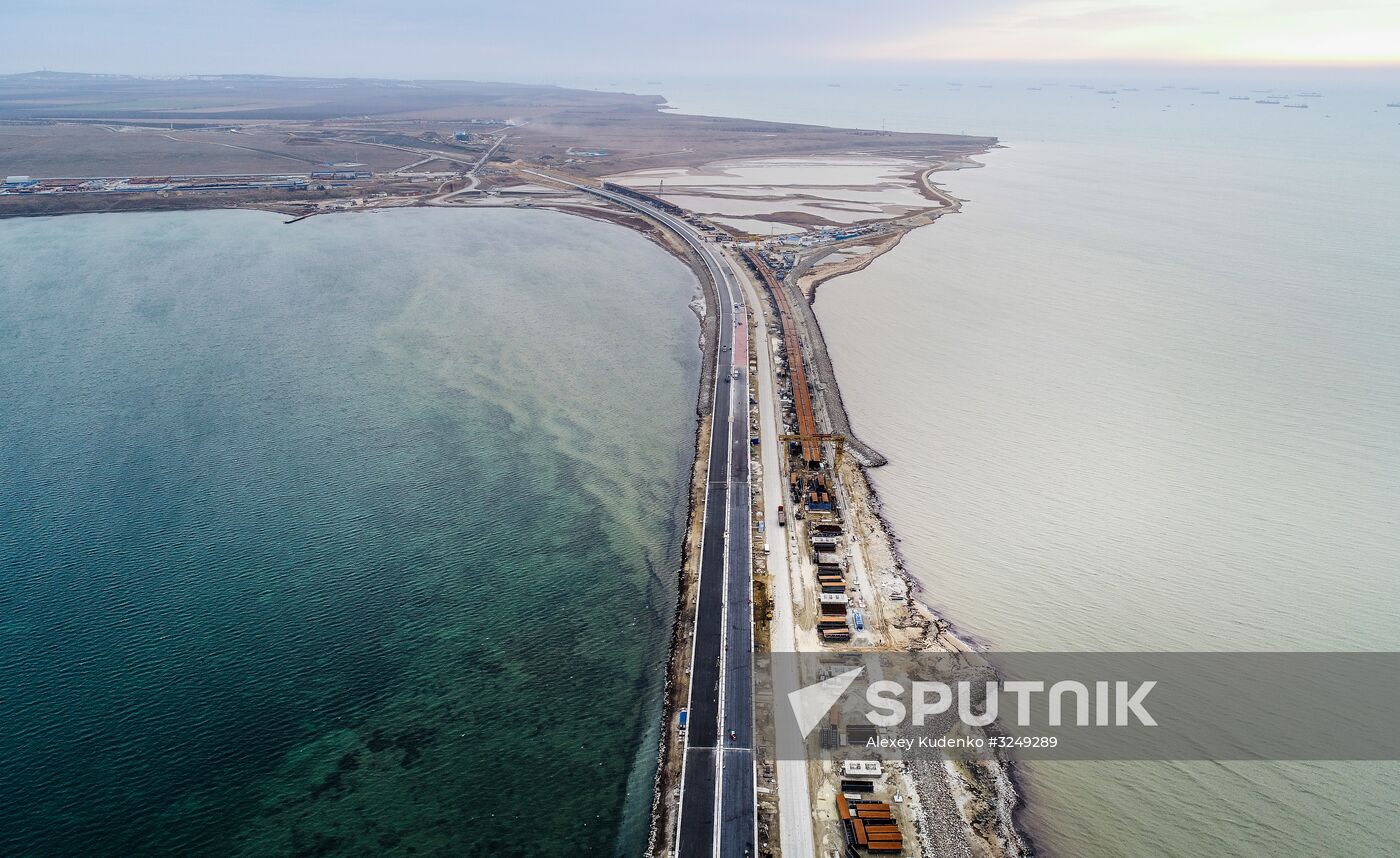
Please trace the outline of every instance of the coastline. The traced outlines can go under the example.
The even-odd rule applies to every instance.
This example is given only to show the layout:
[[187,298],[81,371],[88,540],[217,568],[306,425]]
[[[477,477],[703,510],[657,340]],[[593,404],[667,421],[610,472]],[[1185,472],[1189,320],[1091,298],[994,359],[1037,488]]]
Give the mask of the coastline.
[[[696,274],[702,306],[691,305],[700,317],[701,379],[697,389],[695,438],[681,562],[665,683],[647,855],[666,855],[675,837],[675,796],[679,780],[683,737],[677,726],[677,715],[687,699],[689,674],[685,657],[691,646],[698,572],[696,568],[704,497],[705,463],[711,439],[706,415],[715,383],[716,295],[706,266],[676,237],[640,214],[574,200],[530,202],[540,207],[636,230],[683,262]],[[1023,806],[1014,763],[1003,759],[966,777],[966,792],[953,795],[953,772],[911,762],[897,766],[924,808],[916,816],[923,855],[946,855],[951,831],[964,829],[984,845],[979,855],[1013,858],[1034,855],[1034,845],[1018,821]],[[845,489],[852,519],[860,524],[862,553],[882,559],[870,568],[891,568],[903,596],[887,607],[900,631],[899,648],[906,651],[935,650],[974,652],[981,646],[925,601],[921,585],[908,571],[894,530],[869,471],[885,463],[884,457],[869,447],[863,461],[847,460],[837,478]],[[960,209],[963,201],[933,185],[934,173],[983,166],[960,153],[916,171],[918,191],[941,207],[884,222],[891,228],[862,244],[869,252],[835,263],[822,264],[822,259],[845,248],[836,246],[817,253],[790,274],[810,330],[805,346],[815,352],[814,370],[821,379],[821,412],[858,446],[812,305],[819,287],[845,274],[860,271],[900,244],[905,234]],[[276,201],[185,198],[176,208],[243,208],[289,215]],[[429,199],[319,211],[324,214],[434,205]],[[461,208],[496,206],[481,200]],[[974,806],[971,820],[959,809]],[[128,210],[151,210],[146,206],[133,206]]]
[[691,651],[699,580],[699,563],[705,502],[706,466],[711,443],[711,423],[704,418],[710,413],[712,397],[717,380],[714,368],[717,357],[718,324],[716,287],[705,265],[686,247],[646,219],[630,214],[615,218],[601,216],[585,209],[575,209],[566,213],[603,220],[643,231],[647,237],[675,256],[695,273],[702,300],[689,306],[700,318],[701,379],[697,386],[695,442],[688,493],[681,561],[662,699],[662,717],[651,805],[651,818],[645,855],[664,853],[664,844],[674,841],[676,817],[668,797],[678,791],[683,764],[683,746],[677,730],[677,715],[689,697],[689,669],[685,656]]
[[[1026,858],[1035,854],[1034,843],[1019,821],[1024,805],[1014,763],[1003,755],[997,760],[962,773],[965,788],[955,797],[945,783],[953,779],[952,763],[943,772],[926,763],[912,762],[904,766],[910,788],[920,796],[923,809],[919,816],[923,855],[977,854],[1010,858]],[[847,459],[838,476],[860,536],[859,542],[868,569],[890,568],[903,597],[885,606],[897,616],[892,624],[902,631],[898,648],[906,652],[929,651],[972,653],[985,645],[962,631],[924,598],[924,586],[908,571],[898,538],[870,474],[887,461],[880,455],[878,465]],[[898,238],[887,242],[880,252],[861,258],[857,264],[816,276],[811,287],[801,290],[809,306],[814,297],[815,286],[866,267],[876,257],[898,245]],[[979,839],[986,851],[962,853],[955,851],[961,839],[948,837],[949,829],[965,824],[967,831]],[[841,414],[827,416],[834,421],[850,421],[833,375],[822,383],[828,387],[825,408],[841,408]],[[963,819],[964,807],[972,807],[971,820]],[[931,824],[927,816],[937,817]]]
[[[689,694],[689,665],[698,577],[698,561],[710,427],[705,419],[715,384],[716,296],[707,268],[682,241],[647,218],[630,211],[582,202],[540,201],[537,206],[625,227],[639,232],[687,265],[696,276],[703,306],[690,305],[700,316],[701,379],[697,391],[695,444],[681,564],[664,690],[647,855],[668,855],[675,838],[676,806],[684,735],[678,728],[678,716]],[[1036,854],[1033,841],[1019,821],[1025,806],[1014,762],[1003,757],[969,771],[946,761],[943,769],[919,761],[897,764],[911,795],[919,795],[921,808],[916,812],[922,856],[965,854],[971,858],[1028,858]],[[973,653],[984,647],[925,600],[923,587],[908,569],[895,532],[870,473],[887,462],[879,453],[869,448],[870,457],[865,463],[849,456],[838,477],[855,521],[861,525],[861,551],[867,555],[887,560],[869,563],[871,568],[890,568],[902,597],[887,606],[900,633],[899,650]],[[982,167],[968,156],[958,155],[918,171],[921,192],[943,207],[898,220],[896,229],[879,237],[874,251],[838,265],[817,266],[818,259],[792,275],[816,343],[803,344],[819,353],[814,369],[821,378],[824,417],[849,426],[849,419],[813,308],[817,288],[843,275],[863,270],[877,258],[898,246],[907,232],[933,223],[945,213],[960,211],[963,201],[934,186],[929,177],[938,172]],[[766,579],[765,572],[755,569],[755,585]],[[966,852],[952,851],[959,843]],[[766,647],[766,634],[758,644]]]
[[[861,526],[860,550],[868,556],[873,550],[884,555],[898,580],[908,609],[904,621],[917,632],[904,648],[910,652],[935,650],[970,653],[985,649],[986,644],[963,630],[926,599],[924,585],[908,570],[895,528],[885,513],[884,503],[871,473],[889,461],[876,451],[876,462],[847,461],[837,479],[845,486],[856,523]],[[967,792],[959,796],[959,805],[982,800],[985,809],[973,814],[972,832],[980,837],[991,855],[1013,858],[1029,858],[1037,854],[1035,843],[1023,821],[1025,807],[1023,782],[1013,759],[1001,752],[994,761],[977,766],[981,773],[965,771],[946,759],[941,773],[928,760],[905,764],[912,785],[928,803],[928,786],[946,776],[961,777]],[[933,223],[944,214],[960,212],[964,201],[934,184],[931,177],[940,172],[982,168],[986,165],[963,154],[925,168],[917,173],[920,192],[944,206],[940,210],[905,220],[895,232],[873,245],[871,252],[812,272],[820,256],[790,274],[807,306],[813,308],[819,287],[842,276],[864,270],[877,258],[895,249],[910,231]],[[956,845],[927,828],[926,809],[919,818],[923,853],[931,858],[955,853]],[[851,423],[833,369],[823,383],[829,388],[824,407],[840,412],[827,417],[849,427]],[[832,366],[814,309],[810,321],[818,333],[815,351],[819,351],[819,366]],[[943,823],[949,822],[945,803]],[[854,430],[847,433],[854,440]]]
[[[873,470],[889,462],[881,453],[877,464],[848,460],[838,478],[855,497],[850,499],[858,525],[862,523],[861,551],[868,555],[873,541],[876,551],[884,553],[901,584],[910,622],[921,631],[907,647],[907,651],[977,652],[987,645],[965,632],[926,599],[924,585],[908,570],[899,538],[884,509],[884,503],[872,476]],[[974,816],[973,830],[991,850],[990,855],[1023,858],[1037,855],[1035,844],[1022,819],[1025,808],[1023,784],[1012,758],[1001,752],[994,761],[980,766],[982,777],[965,780],[971,794],[962,798],[975,801],[980,797],[995,797],[988,810]],[[877,258],[895,249],[910,231],[933,223],[944,214],[960,212],[964,201],[936,186],[931,177],[936,173],[982,168],[986,165],[966,155],[959,155],[918,172],[920,191],[944,207],[923,217],[922,222],[905,224],[869,253],[817,272],[796,271],[792,273],[809,308],[814,306],[819,287],[842,276],[864,270]],[[834,370],[823,382],[832,388],[825,407],[840,409],[839,420],[850,427],[850,417],[840,393]],[[910,765],[913,770],[923,769],[922,776],[911,777],[915,788],[926,787],[938,776],[927,763]],[[932,843],[938,839],[933,831],[920,831],[924,855],[933,856]],[[822,363],[831,366],[823,336],[819,339]],[[814,310],[811,315],[813,326],[820,331],[820,322]],[[951,854],[947,843],[936,854]],[[945,760],[945,766],[951,774],[955,766]]]
[[[1024,803],[1014,763],[1007,757],[970,766],[946,762],[942,768],[928,763],[900,763],[897,768],[922,806],[916,815],[923,855],[963,854],[1001,858],[1026,858],[1035,854],[1035,846],[1020,821]],[[902,606],[888,605],[897,616],[894,625],[901,629],[900,650],[973,653],[983,646],[925,600],[921,584],[910,573],[869,471],[885,463],[884,457],[872,450],[866,462],[847,460],[837,479],[844,487],[853,518],[860,524],[862,552],[887,557],[887,563],[871,563],[872,568],[889,567],[898,581]],[[685,574],[677,610],[657,777],[652,837],[648,854],[666,854],[673,809],[668,806],[673,784],[669,769],[681,736],[675,725],[686,671],[679,657],[689,640],[686,604],[695,584],[688,574],[695,529],[697,487],[692,485]],[[965,156],[957,156],[918,171],[920,190],[943,208],[899,220],[898,228],[877,240],[871,253],[808,274],[814,263],[793,272],[808,311],[811,307],[817,287],[840,276],[865,269],[874,259],[896,247],[906,232],[932,223],[944,213],[959,211],[963,201],[935,186],[930,178],[935,172],[983,166]],[[815,343],[809,344],[825,367],[823,408],[829,421],[850,425],[814,314],[810,317]],[[671,247],[673,253],[689,263],[703,283],[707,275],[704,267]],[[697,438],[697,462],[702,462],[708,439]],[[756,582],[766,574],[756,569]],[[704,479],[697,469],[694,479]],[[701,399],[707,389],[702,383]]]
[[[1386,281],[1400,282],[1400,251],[1389,246],[1387,211],[1400,199],[1385,142],[1400,132],[1400,109],[1385,110],[1382,80],[1303,65],[1291,85],[1324,90],[1313,110],[1270,110],[1250,100],[1260,96],[1204,97],[1187,83],[1240,89],[1251,74],[1278,77],[1279,68],[1161,66],[1143,71],[1142,91],[1130,86],[1120,96],[1062,82],[1064,63],[973,70],[899,70],[893,64],[863,63],[841,79],[787,74],[782,69],[754,76],[632,71],[614,79],[586,73],[563,82],[595,88],[595,95],[566,93],[581,109],[559,110],[563,96],[527,89],[497,109],[484,97],[481,105],[428,110],[412,81],[386,91],[386,106],[370,103],[355,82],[300,81],[283,101],[245,95],[240,74],[203,84],[224,106],[196,92],[195,83],[159,82],[180,89],[178,101],[76,99],[65,113],[51,100],[13,107],[32,115],[49,112],[44,124],[0,120],[8,173],[41,177],[127,177],[127,184],[178,174],[190,183],[223,174],[305,173],[362,161],[376,178],[323,201],[318,194],[176,191],[55,196],[52,203],[71,210],[43,211],[37,198],[0,195],[0,229],[52,232],[58,241],[23,241],[13,246],[14,273],[26,284],[24,267],[42,258],[56,299],[85,282],[100,292],[127,278],[126,269],[150,268],[134,292],[146,321],[135,343],[182,323],[181,298],[203,281],[222,287],[201,294],[238,298],[244,284],[273,285],[290,275],[297,294],[268,293],[279,302],[302,294],[308,268],[281,266],[266,277],[220,277],[241,250],[198,241],[199,221],[226,221],[267,234],[258,260],[301,247],[302,258],[343,235],[398,234],[393,222],[417,216],[310,223],[300,232],[281,227],[320,214],[394,207],[381,193],[446,197],[416,206],[541,207],[593,221],[543,220],[539,231],[519,212],[520,238],[463,267],[461,261],[419,267],[436,255],[374,240],[366,250],[392,296],[415,287],[414,269],[444,283],[452,300],[418,301],[431,326],[397,324],[393,346],[436,329],[450,349],[419,353],[444,368],[457,355],[478,350],[459,339],[478,325],[451,324],[447,312],[475,269],[490,266],[518,284],[497,294],[517,318],[551,277],[579,278],[599,260],[618,267],[585,290],[572,292],[590,305],[613,295],[651,293],[659,298],[666,350],[628,348],[690,365],[687,379],[662,380],[652,394],[669,428],[655,436],[667,452],[651,473],[629,469],[651,512],[664,517],[665,531],[610,531],[617,545],[634,552],[645,536],[644,614],[609,607],[632,604],[631,593],[605,588],[619,598],[575,600],[581,622],[604,618],[593,640],[605,655],[628,634],[644,635],[645,671],[614,713],[628,728],[618,741],[592,725],[571,727],[548,714],[530,720],[564,736],[566,749],[608,740],[607,772],[579,770],[569,754],[501,757],[500,778],[482,791],[453,788],[451,781],[493,760],[466,750],[441,757],[441,771],[393,772],[395,749],[360,756],[361,767],[342,778],[353,790],[379,779],[423,778],[418,797],[385,794],[372,815],[359,813],[325,790],[326,814],[354,824],[371,818],[405,834],[404,845],[461,830],[479,841],[508,826],[512,844],[620,857],[676,852],[675,832],[661,833],[666,803],[674,803],[679,764],[666,733],[686,704],[686,654],[693,629],[695,591],[687,566],[697,543],[689,531],[699,514],[692,492],[697,461],[708,450],[708,421],[688,426],[691,393],[703,409],[706,359],[704,287],[652,249],[659,247],[687,263],[645,219],[588,203],[589,194],[541,204],[510,163],[488,157],[479,179],[460,161],[413,163],[431,149],[475,161],[495,135],[512,137],[497,151],[542,169],[555,169],[592,183],[635,168],[665,175],[666,199],[801,262],[816,254],[797,246],[805,234],[821,239],[882,203],[939,206],[932,196],[921,201],[913,185],[965,199],[944,206],[968,215],[906,239],[904,229],[870,236],[867,245],[848,253],[840,248],[815,261],[790,291],[807,296],[840,383],[828,405],[845,414],[856,435],[889,458],[889,467],[842,467],[842,483],[831,478],[833,444],[826,444],[826,482],[855,498],[870,532],[848,523],[840,551],[866,624],[887,594],[872,593],[876,565],[896,568],[888,596],[922,603],[908,611],[910,640],[960,643],[999,663],[998,650],[1198,649],[1202,640],[1224,649],[1270,649],[1299,629],[1323,629],[1320,640],[1303,636],[1303,649],[1383,649],[1400,620],[1386,616],[1385,598],[1356,600],[1356,593],[1386,596],[1399,582],[1384,571],[1387,557],[1400,566],[1400,532],[1389,534],[1378,511],[1400,506],[1383,476],[1388,461],[1400,468],[1400,438],[1386,429],[1387,403],[1400,403],[1400,371],[1391,373],[1400,297]],[[1400,771],[1377,763],[1152,764],[1150,761],[1042,763],[1038,755],[1016,750],[1005,771],[1016,796],[1012,822],[1033,854],[1077,858],[1260,851],[1275,855],[1389,854],[1400,848],[1385,796],[1400,793]],[[626,111],[647,112],[628,102],[612,114],[597,105],[618,90],[663,93],[655,110],[860,126],[879,143],[873,129],[1001,134],[1012,151],[969,155],[980,164],[892,169],[907,190],[889,194],[837,178],[824,190],[825,174],[792,171],[814,133],[799,141],[790,129],[770,129],[774,151],[788,145],[787,173],[768,165],[751,178],[676,178],[675,183],[714,184],[715,199],[688,203],[672,190],[672,175],[730,155],[726,140],[712,133],[699,151],[682,152],[698,128],[631,122]],[[835,789],[829,761],[870,756],[852,736],[850,749],[814,752],[802,786],[758,795],[760,815],[781,796],[781,824],[761,838],[784,856],[848,857],[831,811]],[[770,502],[756,510],[775,539],[766,582],[779,610],[758,648],[825,651],[822,662],[864,655],[814,642],[811,524],[786,524],[798,538],[790,561]],[[937,858],[964,853],[935,839],[939,816],[930,800],[916,817],[917,798],[905,791],[903,806],[892,805],[904,777],[949,780],[948,770],[909,761],[917,771],[887,763],[876,789],[901,818],[905,858],[925,858],[926,841]],[[469,612],[446,615],[452,625],[486,644],[511,629],[520,642],[495,647],[513,662],[530,659],[550,671],[548,602],[535,587],[537,610],[509,623],[510,613],[492,613],[483,634]],[[310,745],[298,758],[318,763],[301,774],[291,768],[267,770],[257,793],[291,806],[258,823],[269,834],[334,769],[338,743]],[[198,832],[198,807],[171,805],[151,823],[142,819],[160,802],[141,802],[140,782],[131,778],[118,798],[131,812],[121,821],[178,845],[183,828]],[[470,731],[473,722],[442,708],[470,684],[439,685],[387,721],[410,729],[442,714]],[[762,399],[765,432],[789,389],[781,363],[790,350],[775,336],[751,377],[775,378]],[[50,87],[109,89],[97,76],[62,82],[57,74],[14,79],[5,94],[46,96]],[[528,356],[541,338],[496,330],[505,367],[535,373]],[[465,461],[479,450],[499,449],[509,457],[526,448],[458,432],[456,449],[449,443],[429,451]],[[443,219],[449,243],[467,243],[501,213]],[[135,235],[82,272],[89,241],[64,241],[63,235]],[[306,686],[299,700],[352,680],[362,660],[337,670],[333,658],[322,658],[324,685]],[[1217,205],[1183,214],[1178,200],[1196,179],[1207,176]],[[185,280],[169,320],[154,288],[166,269]],[[609,322],[601,359],[649,331]],[[205,784],[214,821],[238,825],[240,807]],[[84,777],[62,754],[44,755],[43,764],[71,772],[74,788],[96,791],[103,778]],[[642,437],[627,430],[604,464],[615,475]],[[718,187],[726,182],[792,182],[790,202],[780,202],[771,190]],[[272,674],[247,706],[265,702],[281,713],[299,701],[284,697],[279,703]],[[19,796],[15,832],[29,828],[26,813],[48,800],[49,790]],[[338,295],[367,267],[325,265]],[[181,753],[137,773],[167,781],[182,765]],[[523,731],[505,724],[490,731],[506,744],[534,742],[528,723]],[[265,724],[244,733],[272,751],[301,744],[280,742]],[[364,617],[358,626],[382,620],[343,599],[326,616]],[[561,331],[586,330],[583,308],[563,306]],[[65,214],[165,211],[167,214],[125,219],[56,217]],[[537,799],[570,782],[578,809]],[[564,683],[583,699],[578,712],[599,710],[588,682]],[[528,567],[472,576],[513,586]],[[783,39],[771,34],[755,40],[770,67]],[[576,492],[574,486],[556,481],[537,509]],[[189,234],[180,256],[167,260],[163,238]],[[371,725],[346,707],[322,707],[328,717]],[[279,517],[284,528],[308,530],[305,511]],[[714,128],[760,149],[748,128]],[[792,226],[792,242],[783,241],[785,214],[814,213]],[[601,229],[604,222],[640,234],[650,244],[626,243],[630,236]],[[497,598],[499,586],[469,590],[473,603]],[[762,557],[754,557],[756,600],[763,601]],[[869,536],[870,572],[859,569],[860,540]],[[271,215],[175,214],[237,208]],[[620,814],[598,812],[619,785]],[[175,395],[174,375],[150,375],[159,388]],[[100,334],[111,336],[115,314],[88,314],[102,323]],[[330,332],[331,317],[312,307],[310,318],[327,317],[308,332]],[[746,304],[766,308],[772,299],[748,289]],[[764,483],[767,498],[787,496],[787,485]],[[426,486],[471,486],[474,481],[428,479]],[[33,339],[35,345],[86,341],[64,336]],[[790,814],[795,797],[808,804],[807,820]],[[226,748],[228,733],[219,724],[208,733]],[[449,744],[422,747],[427,764]],[[658,279],[629,284],[623,269]],[[525,123],[521,131],[490,123],[494,118]],[[584,22],[597,15],[582,9],[565,16]],[[470,375],[491,370],[489,361],[476,361]],[[210,675],[208,688],[237,688]],[[56,712],[56,728],[79,713]],[[1339,623],[1348,631],[1340,638],[1324,630]],[[285,110],[301,98],[304,118]],[[441,664],[462,674],[472,662]],[[761,460],[775,462],[766,436]],[[169,604],[159,589],[147,605]],[[570,579],[586,587],[580,563]],[[395,640],[410,667],[418,659]],[[793,10],[793,20],[810,18],[813,10]],[[688,486],[684,451],[693,450]],[[465,129],[470,139],[454,142],[452,132]],[[439,794],[444,812],[427,813]],[[393,150],[372,145],[378,140],[406,147]],[[493,804],[477,813],[475,795]],[[272,599],[268,609],[297,610]],[[525,542],[497,543],[497,553]],[[15,401],[22,408],[36,397],[26,394]]]

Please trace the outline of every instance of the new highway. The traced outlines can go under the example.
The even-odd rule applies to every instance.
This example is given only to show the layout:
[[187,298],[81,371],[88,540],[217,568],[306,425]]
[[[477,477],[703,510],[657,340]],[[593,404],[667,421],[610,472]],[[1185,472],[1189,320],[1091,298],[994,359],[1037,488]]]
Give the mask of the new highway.
[[674,232],[702,259],[715,284],[718,308],[718,342],[699,568],[699,582],[691,664],[688,721],[683,761],[675,853],[681,858],[749,858],[757,855],[756,776],[754,751],[752,549],[753,520],[750,497],[748,339],[744,292],[716,245],[707,242],[689,223],[637,198],[570,182],[578,189],[642,213]]
[[[771,648],[774,653],[797,652],[795,606],[799,603],[794,594],[801,592],[801,565],[796,559],[795,538],[780,523],[778,508],[785,496],[780,464],[782,420],[770,346],[770,328],[755,280],[744,275],[740,280],[755,311],[755,331],[753,351],[757,359],[757,395],[759,411],[764,508],[768,529],[765,538],[773,547],[766,561],[774,599]],[[806,760],[779,753],[775,764],[779,803],[779,831],[782,856],[816,856],[816,849]],[[785,701],[800,685],[795,659],[775,659],[771,665],[774,700]],[[777,748],[785,747],[784,730],[792,728],[789,719],[776,719]],[[789,740],[801,744],[801,736]],[[744,271],[736,263],[735,270]]]

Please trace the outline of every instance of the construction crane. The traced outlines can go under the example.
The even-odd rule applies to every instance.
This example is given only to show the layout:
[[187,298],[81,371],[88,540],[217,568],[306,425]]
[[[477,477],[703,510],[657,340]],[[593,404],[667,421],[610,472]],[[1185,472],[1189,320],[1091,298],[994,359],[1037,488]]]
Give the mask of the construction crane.
[[816,449],[820,451],[822,442],[832,442],[834,446],[833,468],[839,471],[844,451],[844,445],[847,439],[844,434],[824,433],[813,433],[811,434],[781,434],[779,437],[782,442],[790,442],[795,441],[801,443],[811,442],[816,445]]

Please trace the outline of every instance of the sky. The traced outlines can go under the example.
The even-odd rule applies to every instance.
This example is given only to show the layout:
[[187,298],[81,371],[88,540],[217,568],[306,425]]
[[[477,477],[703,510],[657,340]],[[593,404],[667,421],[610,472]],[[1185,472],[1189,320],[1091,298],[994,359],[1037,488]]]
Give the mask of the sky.
[[563,0],[492,2],[473,0],[416,0],[404,3],[356,0],[0,0],[0,73],[50,70],[142,74],[244,73],[545,81],[565,75],[808,72],[819,74],[905,69],[949,63],[1012,63],[1367,66],[1400,67],[1400,0],[1146,0],[706,0],[685,4],[663,0]]

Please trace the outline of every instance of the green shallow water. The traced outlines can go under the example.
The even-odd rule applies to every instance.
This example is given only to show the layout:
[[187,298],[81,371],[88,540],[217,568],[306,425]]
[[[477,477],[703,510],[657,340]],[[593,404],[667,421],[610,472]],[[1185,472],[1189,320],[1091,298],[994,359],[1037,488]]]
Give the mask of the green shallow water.
[[0,573],[1,853],[9,856],[635,854],[645,836],[699,366],[690,272],[640,236],[615,227],[544,212],[411,210],[368,216],[324,217],[285,227],[276,216],[248,212],[106,215],[0,222]]

